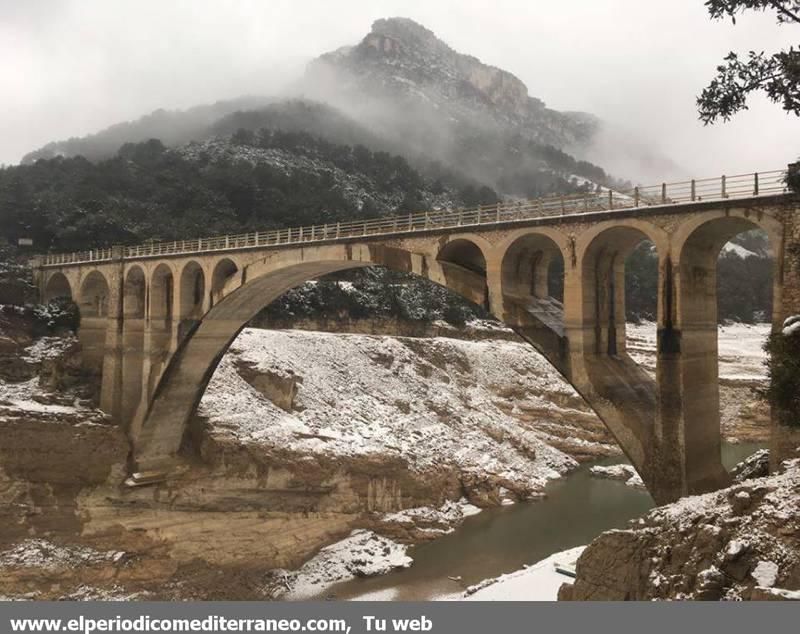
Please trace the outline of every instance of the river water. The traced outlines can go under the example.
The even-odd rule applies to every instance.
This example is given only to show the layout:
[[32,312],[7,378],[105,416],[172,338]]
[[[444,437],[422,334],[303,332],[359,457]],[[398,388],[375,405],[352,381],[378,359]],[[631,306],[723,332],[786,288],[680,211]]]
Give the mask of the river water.
[[[319,598],[356,599],[366,596],[388,600],[427,600],[461,591],[464,586],[519,569],[557,552],[588,543],[602,531],[621,527],[652,508],[653,502],[647,492],[628,486],[623,482],[593,477],[589,474],[589,467],[595,464],[614,464],[621,459],[605,459],[581,467],[567,476],[549,483],[543,500],[484,510],[478,515],[467,518],[455,532],[434,541],[412,547],[408,553],[415,560],[412,567],[382,576],[344,582],[327,589]],[[762,446],[752,443],[723,445],[723,463],[729,468]],[[448,577],[461,577],[458,582]]]

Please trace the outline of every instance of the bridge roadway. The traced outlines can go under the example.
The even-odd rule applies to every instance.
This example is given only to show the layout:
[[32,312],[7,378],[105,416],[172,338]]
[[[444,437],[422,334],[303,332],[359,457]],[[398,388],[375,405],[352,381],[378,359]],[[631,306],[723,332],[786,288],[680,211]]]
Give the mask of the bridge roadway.
[[[716,261],[724,244],[739,233],[753,229],[766,231],[774,257],[773,319],[776,327],[787,314],[800,311],[800,274],[794,253],[800,249],[799,200],[783,184],[783,171],[639,187],[627,192],[604,191],[465,209],[430,211],[395,217],[119,247],[41,256],[33,264],[42,299],[70,296],[81,311],[80,337],[86,369],[101,377],[100,407],[126,427],[134,447],[131,484],[167,481],[182,459],[182,446],[191,441],[193,415],[218,362],[239,332],[260,310],[289,289],[328,273],[378,265],[424,277],[484,306],[543,354],[586,400],[608,427],[658,503],[723,486],[729,479],[721,463],[717,353]],[[625,350],[625,259],[642,240],[651,241],[658,257],[658,347],[655,379],[632,361]],[[563,260],[563,302],[554,298],[548,280],[551,265]]]

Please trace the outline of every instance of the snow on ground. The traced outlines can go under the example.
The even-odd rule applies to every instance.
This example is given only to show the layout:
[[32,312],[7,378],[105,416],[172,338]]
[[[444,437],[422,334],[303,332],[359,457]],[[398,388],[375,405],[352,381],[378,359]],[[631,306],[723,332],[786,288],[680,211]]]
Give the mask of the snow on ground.
[[[577,396],[540,355],[534,354],[526,344],[497,340],[476,342],[439,338],[429,340],[292,331],[243,330],[214,374],[200,407],[200,413],[209,419],[212,434],[229,435],[244,443],[275,446],[285,450],[333,456],[397,455],[406,461],[411,469],[420,472],[449,464],[469,473],[494,476],[512,488],[533,491],[577,465],[573,459],[545,443],[546,435],[534,429],[536,423],[524,424],[512,414],[522,408],[539,410],[545,420],[550,412],[555,420],[564,420],[573,410],[555,403],[575,402]],[[295,378],[298,390],[293,412],[283,411],[237,373],[237,364],[287,380]]]
[[468,588],[463,593],[440,597],[440,600],[495,601],[557,601],[558,590],[563,583],[572,583],[572,578],[556,571],[556,564],[574,567],[575,562],[586,546],[581,546],[556,553],[532,565],[517,571],[486,580]]
[[[89,423],[103,415],[97,410],[89,407],[77,399],[70,403],[65,404],[64,394],[58,394],[58,403],[53,403],[53,395],[40,389],[38,376],[24,381],[12,382],[0,379],[0,419],[3,418],[3,408],[13,408],[15,413],[24,412],[39,414],[80,414]],[[31,364],[38,364],[45,360],[58,358],[69,348],[75,344],[75,337],[42,337],[23,350],[22,361]]]
[[81,585],[74,591],[64,595],[58,600],[73,601],[128,601],[143,600],[147,598],[149,594],[148,592],[130,592],[118,585],[113,585],[107,588],[98,588],[85,585]]
[[77,343],[77,339],[73,336],[58,337],[54,336],[46,336],[38,339],[24,350],[23,360],[29,363],[37,363],[49,359],[54,359],[60,357],[68,349]]
[[413,561],[406,553],[408,547],[366,530],[354,530],[350,536],[323,549],[313,558],[296,571],[286,573],[283,581],[287,591],[279,598],[289,600],[302,600],[316,595],[336,583],[358,577],[364,577],[384,574],[394,570],[409,567]]
[[101,552],[87,547],[75,545],[69,546],[59,545],[44,539],[29,539],[19,543],[0,553],[0,569],[14,567],[54,569],[93,564],[110,561],[117,562],[126,554],[121,551],[115,551]]
[[37,398],[41,398],[43,394],[38,387],[38,378],[34,378],[27,381],[16,383],[5,382],[0,379],[0,419],[2,415],[2,406],[10,406],[21,411],[51,414],[73,414],[84,408],[77,402],[73,405],[48,404],[40,402]]
[[728,242],[723,246],[722,251],[725,253],[731,253],[736,255],[741,258],[756,257],[760,257],[758,254],[740,245],[736,244],[732,242]]
[[[428,529],[443,533],[448,533],[454,530],[453,526],[459,524],[467,517],[480,513],[481,509],[463,498],[457,502],[448,500],[440,508],[426,507],[418,507],[407,509],[397,512],[383,515],[381,522],[413,526],[432,527]],[[438,528],[442,526],[447,528]]]
[[[720,326],[718,333],[719,359],[719,379],[730,381],[760,381],[766,379],[766,353],[763,346],[771,330],[770,324],[747,324],[736,323]],[[655,355],[657,326],[652,322],[642,322],[638,324],[627,323],[628,351],[631,357],[650,371],[655,371]]]
[[640,488],[644,488],[644,484],[641,478],[632,465],[626,464],[617,464],[606,466],[598,465],[590,467],[590,472],[593,476],[605,478],[625,481],[627,486]]
[[800,591],[795,591],[779,588],[763,588],[767,595],[776,599],[783,600],[800,601]]
[[751,573],[751,575],[761,587],[773,587],[778,576],[779,568],[777,564],[771,561],[759,561],[755,568]]

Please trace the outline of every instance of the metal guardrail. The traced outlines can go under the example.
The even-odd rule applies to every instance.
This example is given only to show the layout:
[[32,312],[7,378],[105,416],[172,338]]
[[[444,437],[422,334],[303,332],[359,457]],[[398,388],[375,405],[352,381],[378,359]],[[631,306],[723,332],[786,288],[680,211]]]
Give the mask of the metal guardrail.
[[[525,201],[499,203],[495,205],[463,209],[421,212],[362,221],[351,221],[196,239],[146,243],[140,245],[123,247],[122,256],[128,260],[162,256],[322,242],[340,239],[478,226],[556,216],[572,216],[601,211],[612,211],[706,201],[749,198],[785,193],[789,190],[784,183],[785,169],[764,172],[661,184],[619,192],[607,189],[599,193],[553,196]],[[112,257],[112,247],[85,251],[43,255],[41,265],[48,266],[110,261]]]

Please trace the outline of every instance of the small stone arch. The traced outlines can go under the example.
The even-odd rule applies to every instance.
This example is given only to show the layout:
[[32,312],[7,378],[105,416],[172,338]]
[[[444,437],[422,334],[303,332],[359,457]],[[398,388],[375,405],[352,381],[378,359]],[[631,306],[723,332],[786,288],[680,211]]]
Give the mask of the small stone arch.
[[[560,301],[563,297],[563,265],[564,261],[562,249],[552,236],[538,231],[520,232],[503,246],[500,264],[503,295],[543,298],[554,297]],[[553,288],[551,273],[553,267],[560,267],[561,279],[560,288]]]
[[199,319],[202,315],[204,311],[204,301],[206,285],[205,272],[200,264],[193,260],[187,263],[183,268],[180,275],[179,292],[179,314],[181,320],[188,319]]
[[725,244],[741,233],[754,229],[761,229],[766,233],[773,255],[773,326],[780,324],[780,310],[782,290],[780,264],[782,260],[783,225],[771,215],[746,209],[731,209],[724,212],[712,211],[690,219],[683,223],[674,234],[672,251],[675,255],[675,265],[677,276],[676,308],[674,314],[677,326],[692,324],[692,328],[704,327],[717,331],[717,264],[720,253]]
[[136,265],[131,267],[126,274],[123,287],[123,313],[126,319],[141,319],[145,317],[146,299],[146,279],[144,271],[140,266]]
[[81,285],[80,295],[78,303],[80,311],[82,317],[108,317],[110,287],[104,275],[99,270],[93,270],[86,276]]
[[476,241],[464,237],[460,237],[449,241],[442,246],[437,255],[436,259],[440,262],[444,262],[458,266],[477,274],[486,275],[487,267],[487,258],[483,251]]
[[174,293],[174,277],[172,269],[166,263],[161,263],[154,270],[151,275],[150,283],[149,316],[152,319],[169,321],[173,320]]
[[45,303],[52,301],[59,298],[73,299],[73,294],[69,279],[62,273],[58,271],[49,276],[44,289],[43,299]]
[[490,303],[489,289],[487,281],[487,273],[489,257],[489,249],[481,246],[483,240],[475,239],[471,236],[455,236],[440,246],[436,256],[436,260],[441,270],[443,278],[440,283],[448,288],[465,297],[474,303],[489,309]]
[[[579,301],[574,305],[583,326],[583,349],[589,352],[614,356],[625,354],[626,349],[625,262],[629,254],[643,241],[652,242],[659,257],[664,257],[668,244],[666,234],[660,229],[649,223],[635,220],[623,223],[605,223],[588,231],[576,242],[576,271],[578,278]],[[661,297],[659,293],[657,313],[661,311]]]
[[222,258],[214,266],[211,278],[211,305],[213,306],[221,297],[224,286],[229,279],[239,271],[238,266],[229,258]]

